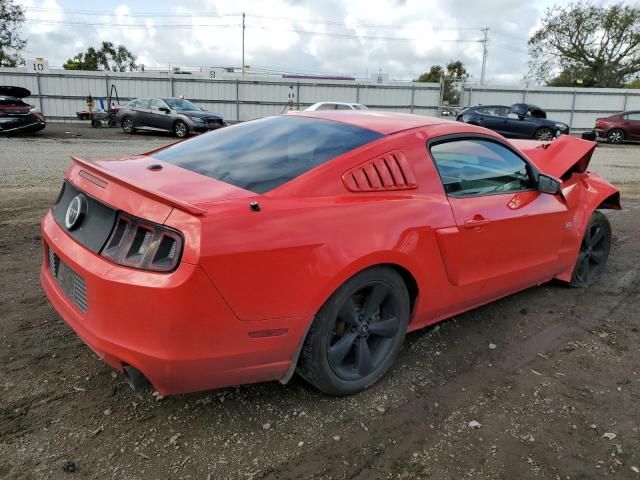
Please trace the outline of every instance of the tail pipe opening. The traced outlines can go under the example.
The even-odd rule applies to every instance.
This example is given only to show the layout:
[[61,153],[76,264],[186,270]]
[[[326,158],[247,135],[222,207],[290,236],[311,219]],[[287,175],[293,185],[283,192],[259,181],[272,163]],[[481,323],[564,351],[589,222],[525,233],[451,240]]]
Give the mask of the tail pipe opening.
[[144,374],[134,367],[130,365],[123,365],[123,371],[124,375],[130,387],[135,391],[140,391],[145,389],[151,385],[149,381],[144,375]]

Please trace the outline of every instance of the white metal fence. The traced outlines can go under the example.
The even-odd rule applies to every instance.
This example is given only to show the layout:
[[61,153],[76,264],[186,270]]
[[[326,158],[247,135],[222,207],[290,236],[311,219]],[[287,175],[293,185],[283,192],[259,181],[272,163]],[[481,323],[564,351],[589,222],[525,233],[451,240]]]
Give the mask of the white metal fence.
[[622,89],[544,87],[524,89],[478,85],[463,85],[461,106],[467,107],[480,104],[489,105],[493,104],[504,105],[509,105],[520,102],[534,104],[545,110],[548,118],[569,124],[573,131],[585,130],[593,128],[596,118],[603,117],[625,110],[640,110],[640,90]]
[[[30,73],[21,68],[0,68],[0,85],[17,85],[28,89],[33,93],[28,101],[37,105],[49,119],[67,121],[76,119],[75,111],[86,110],[86,97],[90,94],[95,98],[107,96],[112,84],[116,87],[122,103],[139,96],[177,96],[182,95],[209,110],[220,112],[228,121],[242,121],[282,112],[287,104],[290,94],[294,94],[294,108],[302,109],[318,101],[339,101],[363,103],[374,109],[438,116],[442,96],[441,85],[437,83],[391,82],[381,84],[371,81],[293,79],[250,75],[222,74],[211,80],[206,73],[174,74],[163,72],[130,72],[126,73],[52,70],[48,73]],[[509,105],[517,102],[532,103],[546,110],[549,118],[567,123],[574,130],[592,129],[596,119],[623,110],[640,110],[640,90],[618,89],[555,88],[545,87],[525,88],[465,84],[461,86],[461,106],[496,104]]]
[[440,85],[436,83],[407,83],[395,82],[383,84],[362,81],[291,79],[276,77],[239,76],[232,74],[210,79],[204,74],[181,74],[129,72],[125,73],[53,70],[43,74],[29,73],[19,68],[2,68],[0,72],[0,85],[13,85],[28,88],[32,93],[29,102],[38,105],[47,118],[55,120],[72,120],[76,118],[76,111],[86,110],[86,98],[90,94],[95,98],[107,96],[112,84],[116,86],[121,102],[140,96],[176,96],[183,95],[195,103],[209,110],[218,112],[231,121],[242,121],[281,113],[288,103],[290,93],[294,94],[294,108],[301,109],[319,101],[337,101],[362,103],[376,109],[437,116],[440,97]]

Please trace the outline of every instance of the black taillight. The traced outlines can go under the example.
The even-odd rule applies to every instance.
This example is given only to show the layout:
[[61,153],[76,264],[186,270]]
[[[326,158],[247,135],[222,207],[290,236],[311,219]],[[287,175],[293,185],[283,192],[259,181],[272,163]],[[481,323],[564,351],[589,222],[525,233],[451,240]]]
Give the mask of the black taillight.
[[174,270],[178,265],[182,251],[183,241],[180,233],[160,225],[120,213],[117,218],[115,226],[101,254],[115,263],[129,267],[162,272],[168,272]]

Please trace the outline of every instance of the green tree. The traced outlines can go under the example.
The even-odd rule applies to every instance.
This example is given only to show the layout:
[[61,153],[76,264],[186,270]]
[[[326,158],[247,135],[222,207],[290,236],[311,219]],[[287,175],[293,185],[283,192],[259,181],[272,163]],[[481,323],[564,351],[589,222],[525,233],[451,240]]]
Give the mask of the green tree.
[[538,80],[552,84],[567,84],[576,85],[576,80],[583,79],[583,85],[602,87],[619,87],[640,71],[640,7],[618,3],[603,7],[584,2],[570,4],[564,7],[558,5],[547,10],[540,29],[529,39],[529,50],[531,57],[531,68]]
[[420,75],[416,82],[427,82],[436,83],[443,82],[443,100],[449,104],[454,105],[458,104],[460,92],[458,87],[459,83],[465,81],[469,76],[462,62],[460,61],[451,61],[444,67],[437,65],[431,66],[429,71]]
[[21,38],[18,31],[25,20],[24,9],[19,5],[14,4],[13,0],[0,0],[0,66],[13,67],[24,62],[19,54],[26,44],[26,41]]
[[113,42],[107,42],[103,41],[100,48],[96,50],[94,47],[90,47],[83,53],[79,53],[65,62],[63,68],[69,70],[100,70],[121,72],[138,70],[139,66],[135,63],[136,57],[123,45],[114,46]]
[[640,89],[640,77],[637,77],[624,86],[626,87],[624,88],[635,89]]

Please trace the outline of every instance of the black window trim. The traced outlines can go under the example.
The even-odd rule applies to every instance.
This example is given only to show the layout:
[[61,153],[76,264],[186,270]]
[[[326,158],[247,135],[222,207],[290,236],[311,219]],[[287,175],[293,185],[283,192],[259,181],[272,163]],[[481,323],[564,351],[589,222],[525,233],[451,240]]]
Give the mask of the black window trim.
[[[428,156],[437,172],[445,196],[462,199],[487,196],[502,195],[531,191],[537,191],[538,178],[541,173],[536,166],[516,149],[505,141],[490,135],[470,133],[459,133],[455,134],[448,134],[432,138],[427,141],[426,148]],[[431,153],[431,147],[438,144],[449,143],[453,141],[464,141],[466,140],[479,140],[488,141],[502,146],[510,151],[524,162],[536,186],[530,188],[505,192],[476,193],[474,194],[454,194],[447,193],[438,167]]]

